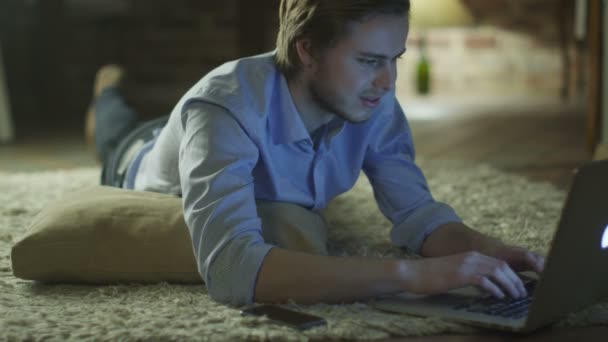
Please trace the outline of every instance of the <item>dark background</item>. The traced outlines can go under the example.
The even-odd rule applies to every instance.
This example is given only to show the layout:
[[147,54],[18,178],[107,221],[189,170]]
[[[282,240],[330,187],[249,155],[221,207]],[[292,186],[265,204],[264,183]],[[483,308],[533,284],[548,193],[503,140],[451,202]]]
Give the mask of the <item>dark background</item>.
[[[210,70],[228,60],[273,50],[278,24],[278,0],[55,0],[1,0],[0,5],[0,38],[16,136],[23,137],[50,130],[56,131],[81,129],[84,122],[84,114],[90,102],[95,71],[105,63],[118,63],[124,65],[129,73],[127,88],[133,104],[145,118],[152,118],[167,113],[186,90]],[[573,0],[463,0],[478,24],[489,24],[534,36],[540,44],[561,46],[565,62],[563,87],[561,96],[566,97],[574,92],[570,81],[572,70],[576,70],[568,52],[574,45],[583,56],[586,48],[584,41],[575,43],[572,37]],[[584,77],[578,77],[578,92],[584,92]]]

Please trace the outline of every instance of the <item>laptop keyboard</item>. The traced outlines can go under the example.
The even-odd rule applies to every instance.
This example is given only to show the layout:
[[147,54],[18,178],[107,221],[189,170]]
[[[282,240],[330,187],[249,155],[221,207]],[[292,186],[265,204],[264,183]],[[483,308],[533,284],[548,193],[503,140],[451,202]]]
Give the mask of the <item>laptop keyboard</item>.
[[526,297],[516,299],[508,297],[501,299],[491,296],[476,299],[470,302],[453,307],[456,310],[461,310],[469,312],[479,313],[497,316],[514,319],[518,319],[527,315],[530,303],[531,303],[534,290],[536,286],[536,280],[531,278],[522,278],[528,294]]

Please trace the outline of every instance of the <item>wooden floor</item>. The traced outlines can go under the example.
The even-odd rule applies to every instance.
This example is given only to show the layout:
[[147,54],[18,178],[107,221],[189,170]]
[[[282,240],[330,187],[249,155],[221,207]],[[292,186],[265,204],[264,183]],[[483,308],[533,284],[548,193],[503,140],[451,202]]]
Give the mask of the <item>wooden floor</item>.
[[[416,102],[404,107],[412,129],[418,158],[459,160],[473,163],[487,163],[506,171],[521,175],[535,181],[550,182],[563,189],[568,188],[574,169],[592,157],[585,147],[585,124],[584,107],[576,104],[523,104],[506,103],[481,106],[428,100]],[[0,171],[21,171],[25,172],[96,165],[95,160],[84,145],[81,131],[49,132],[32,137],[19,139],[16,144],[0,146]],[[490,332],[473,336],[461,336],[445,335],[420,338],[407,338],[391,339],[386,341],[432,341],[436,342],[477,341],[505,341],[515,339],[530,341],[602,341],[608,334],[608,327],[592,327],[584,329],[571,329],[560,331],[544,331],[525,337]]]
[[565,104],[540,104],[520,105],[510,104],[481,106],[476,108],[452,106],[442,111],[437,109],[436,120],[422,120],[425,113],[433,118],[433,112],[425,108],[425,104],[416,103],[409,112],[420,111],[423,115],[413,115],[415,119],[410,120],[418,157],[437,159],[447,159],[489,164],[505,171],[522,175],[532,180],[550,182],[561,188],[568,188],[574,169],[590,159],[591,155],[585,145],[585,122],[583,106],[575,103]]
[[82,132],[75,130],[66,130],[68,131],[43,132],[39,132],[26,137],[19,137],[15,143],[2,145],[0,143],[0,172],[32,172],[59,169],[68,169],[93,166],[97,165],[92,153],[87,148],[84,143]]
[[[507,171],[523,175],[533,180],[548,181],[562,187],[568,187],[572,169],[591,158],[585,147],[585,123],[582,105],[553,103],[545,104],[463,104],[431,100],[425,101],[419,100],[404,108],[413,132],[418,158],[427,158],[462,160],[474,163],[487,163]],[[0,171],[17,172],[41,171],[50,169],[83,167],[96,165],[95,160],[84,144],[82,131],[76,129],[60,131],[46,132],[42,130],[37,133],[18,138],[15,144],[0,144]]]

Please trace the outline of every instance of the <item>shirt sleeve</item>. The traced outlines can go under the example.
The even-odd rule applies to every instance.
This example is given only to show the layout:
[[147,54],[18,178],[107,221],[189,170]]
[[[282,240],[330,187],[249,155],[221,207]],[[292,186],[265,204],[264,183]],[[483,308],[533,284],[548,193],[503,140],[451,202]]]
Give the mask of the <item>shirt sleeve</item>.
[[393,224],[390,236],[392,243],[415,253],[420,254],[423,242],[437,227],[449,222],[463,222],[449,205],[434,200],[428,186],[426,179],[421,170],[415,163],[415,153],[411,132],[399,103],[395,100],[395,110],[376,120],[371,133],[372,137],[366,151],[363,166],[363,170],[369,179],[373,189],[375,198],[381,211]]
[[259,270],[266,255],[273,246],[265,243],[261,231],[261,221],[258,216],[255,201],[252,171],[258,159],[258,149],[250,138],[228,111],[216,105],[197,103],[186,110],[182,116],[182,124],[184,131],[179,150],[179,170],[181,182],[185,220],[189,228],[199,271],[207,287],[210,297],[216,301],[234,305],[251,304],[254,300],[254,290]]

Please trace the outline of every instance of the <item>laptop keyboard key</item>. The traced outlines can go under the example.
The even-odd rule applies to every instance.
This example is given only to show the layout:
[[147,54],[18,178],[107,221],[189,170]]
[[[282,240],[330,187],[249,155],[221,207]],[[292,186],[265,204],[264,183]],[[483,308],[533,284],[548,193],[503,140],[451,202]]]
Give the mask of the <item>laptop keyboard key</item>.
[[465,306],[461,305],[453,309],[464,310],[469,312],[493,315],[497,315],[503,317],[512,317],[527,311],[532,298],[528,297],[516,299],[514,298],[500,299],[491,297],[479,299],[474,301]]
[[511,318],[520,318],[525,316],[532,301],[532,297],[536,284],[536,280],[529,278],[523,279],[522,279],[528,292],[528,296],[521,298],[513,298],[509,297],[502,299],[490,296],[475,299],[467,303],[452,307],[456,310],[462,310],[474,313],[479,313],[504,317]]

